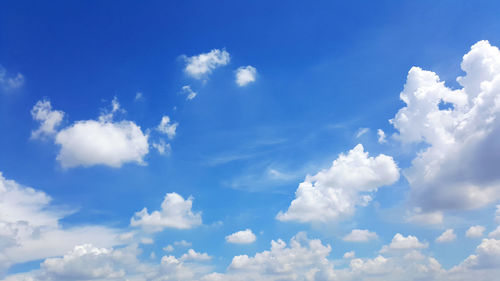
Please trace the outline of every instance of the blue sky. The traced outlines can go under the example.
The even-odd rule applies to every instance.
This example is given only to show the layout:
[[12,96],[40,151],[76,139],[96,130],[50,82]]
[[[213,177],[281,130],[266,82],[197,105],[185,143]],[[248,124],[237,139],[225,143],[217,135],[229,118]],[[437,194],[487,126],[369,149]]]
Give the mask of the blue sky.
[[494,1],[367,1],[356,3],[336,1],[301,2],[239,1],[151,1],[147,3],[87,1],[82,3],[23,1],[4,1],[0,7],[0,265],[0,278],[7,280],[241,280],[376,280],[466,280],[471,277],[487,281],[500,272],[500,175],[500,75],[499,4]]

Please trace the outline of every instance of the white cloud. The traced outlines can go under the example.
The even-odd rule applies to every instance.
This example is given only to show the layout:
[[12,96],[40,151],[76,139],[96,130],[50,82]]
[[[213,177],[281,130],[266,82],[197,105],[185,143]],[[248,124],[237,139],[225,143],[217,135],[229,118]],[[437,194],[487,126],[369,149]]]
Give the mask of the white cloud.
[[420,242],[417,237],[410,235],[406,237],[399,233],[397,233],[393,238],[390,244],[383,247],[380,252],[382,253],[394,250],[398,251],[399,250],[420,249],[427,248],[429,244]]
[[189,249],[187,253],[183,254],[180,259],[182,261],[191,261],[189,260],[202,261],[209,260],[213,257],[210,256],[206,253],[201,253],[197,252],[192,249]]
[[283,221],[316,222],[325,222],[335,220],[345,216],[353,215],[356,206],[366,206],[371,200],[370,193],[376,191],[380,186],[389,185],[397,181],[399,177],[399,173],[398,168],[392,157],[382,154],[375,157],[369,157],[367,152],[364,152],[363,145],[359,144],[346,155],[342,153],[332,164],[330,168],[321,171],[315,175],[306,177],[305,181],[300,184],[296,192],[296,197],[291,203],[288,209],[285,213],[281,212],[277,215],[277,219]]
[[144,96],[142,92],[137,92],[134,99],[136,101],[140,101],[144,100]]
[[146,207],[140,211],[135,213],[134,217],[131,220],[131,226],[139,226],[150,231],[160,231],[166,228],[189,229],[199,225],[202,223],[201,212],[194,213],[191,211],[193,198],[191,197],[185,200],[183,197],[176,193],[167,193],[163,202],[162,202],[160,211],[153,211],[150,215]]
[[209,52],[190,57],[185,57],[186,65],[184,71],[189,75],[196,79],[200,79],[206,75],[211,73],[216,67],[227,65],[230,61],[230,56],[228,52],[224,50],[214,49]]
[[167,252],[171,252],[174,251],[174,247],[172,245],[168,245],[164,247],[163,250]]
[[176,130],[179,124],[177,123],[171,123],[171,121],[169,117],[167,116],[163,116],[160,123],[157,127],[157,130],[162,133],[168,135],[166,136],[170,139],[172,139],[174,138],[176,134]]
[[143,158],[149,151],[148,136],[143,133],[140,127],[131,121],[125,121],[114,122],[113,117],[116,112],[125,112],[120,106],[116,97],[112,101],[112,107],[111,111],[103,111],[98,120],[89,120],[77,121],[70,126],[57,131],[56,128],[62,121],[64,114],[62,111],[53,110],[49,101],[45,100],[37,102],[31,112],[33,118],[41,123],[40,128],[32,132],[32,137],[37,138],[43,136],[55,135],[55,143],[61,146],[58,154],[57,159],[64,168],[69,168],[79,166],[107,165],[113,167],[121,167],[124,163],[133,162],[140,164],[144,164]]
[[378,142],[382,144],[382,143],[386,143],[387,142],[386,137],[386,135],[384,131],[380,129],[378,129],[377,132],[378,138]]
[[500,223],[500,205],[496,205],[495,217],[495,221],[499,223]]
[[239,231],[225,237],[226,242],[230,243],[241,244],[247,244],[255,242],[256,238],[255,234],[253,233],[251,229],[247,229],[245,230]]
[[475,238],[484,236],[483,235],[484,230],[485,232],[485,227],[478,225],[474,226],[471,226],[466,232],[466,237]]
[[[434,210],[467,209],[482,207],[500,199],[500,175],[496,169],[500,164],[500,51],[485,41],[481,41],[472,46],[471,50],[463,58],[461,66],[467,75],[456,79],[463,88],[455,90],[448,88],[435,73],[414,67],[409,71],[406,83],[400,97],[407,105],[401,108],[391,122],[400,133],[394,137],[406,143],[424,143],[427,147],[419,152],[409,168],[403,172],[411,187],[410,197],[413,204],[423,208],[425,212]],[[446,110],[439,107],[442,103],[450,104]]]
[[351,259],[355,257],[355,252],[353,251],[348,251],[350,252],[345,252],[343,256],[344,259]]
[[0,276],[11,265],[41,259],[52,256],[60,255],[73,248],[74,245],[89,242],[102,246],[112,246],[118,243],[118,231],[110,228],[94,226],[63,228],[58,221],[72,213],[51,205],[51,197],[41,191],[28,187],[23,186],[12,180],[5,179],[0,172]]
[[456,234],[455,234],[453,229],[448,229],[444,231],[440,236],[436,238],[436,242],[440,243],[451,242],[455,241],[456,239]]
[[106,122],[90,120],[78,121],[71,126],[63,129],[57,134],[55,143],[61,145],[61,149],[57,157],[63,167],[68,168],[79,166],[107,165],[113,167],[121,167],[124,163],[131,162],[135,162],[139,164],[144,164],[143,157],[149,152],[148,145],[148,136],[143,134],[140,127],[131,121],[111,122]]
[[236,83],[241,87],[248,85],[250,83],[255,82],[256,78],[257,72],[256,68],[252,66],[247,66],[243,67],[239,67],[236,72]]
[[420,207],[416,207],[412,212],[408,212],[407,216],[407,220],[411,222],[415,222],[421,224],[439,224],[443,222],[443,215],[442,211],[438,211],[422,212],[422,210]]
[[[469,279],[464,278],[463,280],[477,280],[477,278],[481,278],[481,275],[476,272],[476,274],[470,274],[470,273],[478,270],[487,269],[497,269],[496,274],[498,274],[498,269],[500,269],[500,240],[492,239],[483,239],[480,245],[476,249],[476,254],[471,255],[466,259],[459,265],[455,267],[450,270],[451,273],[462,274],[467,274]],[[497,279],[498,275],[492,279],[481,279],[484,280],[492,280]]]
[[217,276],[223,280],[325,280],[331,280],[334,276],[333,267],[327,258],[331,250],[329,245],[323,245],[320,240],[310,240],[304,233],[300,233],[291,239],[289,245],[280,239],[276,241],[271,241],[271,250],[258,253],[253,257],[245,255],[235,256],[229,266],[226,274]]
[[197,93],[193,91],[190,85],[186,85],[182,87],[182,92],[186,94],[187,94],[186,100],[190,100],[194,99],[197,95]]
[[179,240],[181,241],[176,241],[173,243],[175,246],[188,247],[192,245],[192,243],[188,242],[185,240]]
[[375,239],[379,236],[374,232],[370,232],[369,230],[353,229],[349,234],[344,237],[343,238],[344,241],[351,242],[367,242],[371,240]]
[[12,77],[7,77],[7,73],[6,69],[2,66],[0,64],[0,89],[1,89],[6,92],[22,87],[24,83],[24,77],[21,73],[17,73],[17,75]]
[[358,130],[355,137],[358,138],[359,138],[370,131],[370,129],[368,128],[362,128],[358,129]]
[[157,142],[154,142],[151,144],[153,148],[155,148],[161,156],[162,155],[166,155],[170,154],[171,150],[171,146],[168,142],[167,144],[163,139],[161,139]]
[[62,121],[64,116],[64,112],[56,110],[52,110],[51,102],[47,100],[42,100],[37,102],[31,111],[31,114],[34,120],[40,122],[40,126],[36,131],[32,131],[31,138],[38,138],[46,136],[52,136],[56,134],[56,129]]
[[489,237],[494,238],[500,239],[500,227],[499,225],[496,229],[488,234]]

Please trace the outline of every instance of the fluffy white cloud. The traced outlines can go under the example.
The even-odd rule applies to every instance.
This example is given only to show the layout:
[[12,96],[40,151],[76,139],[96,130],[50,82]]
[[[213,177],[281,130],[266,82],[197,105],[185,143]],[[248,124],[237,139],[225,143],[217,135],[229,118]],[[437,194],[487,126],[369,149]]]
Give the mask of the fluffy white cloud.
[[368,152],[364,152],[363,146],[359,144],[346,154],[341,154],[332,164],[330,168],[321,171],[315,175],[306,177],[305,181],[300,184],[296,192],[296,197],[291,203],[288,209],[285,213],[281,212],[277,215],[277,220],[286,221],[313,222],[315,221],[324,222],[335,220],[342,216],[353,215],[356,206],[364,206],[371,201],[370,193],[376,191],[378,187],[391,184],[397,181],[399,177],[399,171],[397,166],[392,157],[382,154],[375,157],[369,157]]
[[62,121],[64,114],[62,111],[52,110],[50,102],[46,100],[40,101],[34,106],[31,112],[33,118],[41,123],[40,128],[32,132],[32,137],[37,138],[43,136],[55,135],[55,143],[59,145],[60,149],[57,159],[64,168],[69,168],[79,166],[107,165],[113,167],[121,167],[124,163],[133,162],[140,164],[144,164],[143,158],[149,151],[148,135],[146,135],[142,132],[141,128],[131,121],[125,121],[113,122],[114,113],[125,111],[120,108],[118,101],[115,97],[112,101],[112,110],[108,112],[104,112],[99,116],[98,120],[86,120],[78,121],[70,126],[57,131],[56,128]]
[[21,87],[24,83],[24,76],[20,73],[12,77],[7,77],[7,73],[6,69],[2,66],[0,64],[0,89],[7,92]]
[[141,128],[131,121],[109,122],[90,120],[85,121],[78,121],[71,126],[63,129],[56,135],[55,143],[61,146],[57,159],[64,168],[69,168],[79,166],[107,165],[113,167],[121,167],[124,163],[133,162],[140,164],[144,164],[143,158],[149,151],[148,136],[143,134]]
[[0,274],[13,264],[25,262],[63,254],[74,247],[74,245],[89,242],[102,246],[112,246],[118,243],[118,230],[97,226],[90,226],[67,228],[61,227],[59,221],[70,213],[61,210],[51,205],[51,197],[41,191],[28,187],[23,186],[12,180],[5,179],[0,172]]
[[191,197],[185,200],[183,197],[176,193],[167,193],[161,205],[161,211],[154,211],[149,215],[147,208],[144,208],[140,211],[135,213],[134,217],[131,220],[131,226],[139,226],[150,231],[160,231],[166,228],[189,229],[199,225],[202,223],[201,212],[193,213],[192,206],[193,198]]
[[423,212],[421,208],[419,207],[415,207],[412,212],[408,212],[407,215],[407,220],[411,222],[415,222],[421,224],[439,224],[443,222],[443,212],[441,211],[435,211]]
[[343,240],[349,242],[367,242],[378,237],[376,233],[374,232],[370,232],[369,230],[353,229],[349,234],[343,237]]
[[189,249],[187,253],[183,254],[180,259],[182,261],[187,261],[191,260],[200,261],[211,260],[209,259],[213,258],[206,253],[201,253],[197,252],[192,249]]
[[166,143],[163,139],[161,139],[157,142],[152,142],[151,146],[157,150],[159,154],[164,155],[168,155],[171,151],[171,147],[170,143]]
[[[500,51],[485,41],[481,41],[472,46],[471,50],[463,58],[461,66],[467,75],[456,79],[463,88],[454,90],[445,86],[437,74],[414,67],[409,71],[406,83],[400,97],[407,105],[401,108],[391,122],[400,133],[394,137],[406,143],[424,143],[427,147],[419,152],[409,168],[403,172],[411,187],[411,200],[415,205],[423,208],[424,212],[436,210],[478,208],[500,199],[500,175],[496,169],[500,164]],[[448,105],[443,109],[443,103]]]
[[444,231],[440,236],[436,238],[436,242],[440,243],[451,242],[456,240],[456,234],[455,234],[453,229],[448,229]]
[[167,116],[163,116],[160,123],[157,127],[157,130],[161,133],[166,134],[169,139],[173,139],[174,138],[176,134],[176,130],[179,124],[177,123],[171,123],[171,121],[169,117]]
[[256,240],[256,236],[255,235],[250,228],[245,230],[239,231],[225,237],[225,239],[228,243],[243,244],[247,244],[252,243]]
[[346,259],[351,259],[355,257],[355,253],[354,251],[351,251],[344,253],[343,258]]
[[64,112],[56,110],[52,110],[51,102],[47,100],[42,100],[37,102],[31,111],[31,114],[34,120],[40,122],[40,126],[36,131],[32,131],[31,138],[39,138],[45,136],[51,136],[56,134],[56,129],[62,121],[64,116]]
[[253,257],[245,255],[235,256],[229,266],[226,274],[218,276],[219,280],[289,280],[329,280],[334,277],[333,266],[327,258],[332,248],[328,245],[323,245],[320,240],[311,240],[303,233],[299,233],[290,240],[290,246],[280,239],[276,241],[271,241],[271,250],[258,253]]
[[184,71],[189,75],[197,79],[200,79],[211,72],[218,67],[226,65],[230,62],[230,56],[228,52],[224,50],[214,49],[209,52],[190,57],[185,57],[186,65]]
[[239,67],[236,71],[236,83],[241,87],[245,86],[252,82],[256,81],[257,72],[256,68],[252,66],[246,66],[244,67]]
[[[460,264],[450,270],[450,273],[456,275],[461,275],[465,274],[467,276],[462,276],[463,280],[484,280],[494,280],[498,278],[498,275],[493,275],[499,273],[500,265],[500,240],[492,239],[483,239],[480,245],[476,249],[476,253],[470,256]],[[493,279],[484,279],[491,275]],[[495,269],[495,271],[485,272],[488,270]]]
[[420,249],[427,248],[429,244],[420,242],[417,237],[410,235],[406,237],[399,233],[397,233],[393,238],[390,244],[383,247],[380,252],[383,253],[393,251],[405,250],[414,249]]
[[478,225],[474,226],[471,226],[466,232],[466,237],[474,238],[483,236],[483,232],[485,231],[485,227]]

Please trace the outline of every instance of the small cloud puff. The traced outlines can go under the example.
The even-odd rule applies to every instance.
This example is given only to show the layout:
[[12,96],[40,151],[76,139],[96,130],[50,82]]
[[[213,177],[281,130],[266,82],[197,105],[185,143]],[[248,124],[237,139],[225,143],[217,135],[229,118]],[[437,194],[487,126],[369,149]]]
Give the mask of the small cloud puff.
[[256,68],[252,66],[247,66],[243,67],[239,67],[236,72],[236,83],[241,87],[245,86],[252,82],[255,82],[256,78],[257,72]]

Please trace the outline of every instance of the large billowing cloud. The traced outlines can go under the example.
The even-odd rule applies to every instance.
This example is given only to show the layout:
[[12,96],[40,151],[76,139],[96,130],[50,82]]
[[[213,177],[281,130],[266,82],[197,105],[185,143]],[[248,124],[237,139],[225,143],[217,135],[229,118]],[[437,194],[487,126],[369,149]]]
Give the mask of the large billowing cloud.
[[0,276],[10,265],[64,254],[77,244],[90,243],[104,247],[114,246],[118,243],[118,231],[110,228],[98,226],[88,226],[68,228],[63,228],[60,224],[60,220],[71,213],[51,205],[51,197],[43,192],[22,185],[12,180],[6,179],[0,172]]
[[391,184],[397,181],[399,177],[399,171],[397,166],[392,157],[382,154],[371,158],[360,143],[346,154],[342,154],[335,160],[330,168],[321,171],[315,175],[306,177],[305,181],[300,184],[296,192],[296,197],[291,203],[286,213],[281,212],[277,215],[277,219],[283,221],[315,222],[325,222],[338,219],[343,216],[348,216],[354,213],[356,206],[364,206],[371,201],[370,193],[376,191],[378,187]]
[[[69,168],[79,166],[87,167],[97,165],[105,165],[113,167],[120,167],[126,163],[131,163],[144,164],[144,157],[149,153],[149,148],[148,135],[143,133],[140,127],[133,122],[124,120],[120,121],[113,121],[114,114],[120,111],[120,106],[115,97],[112,102],[112,110],[101,115],[98,120],[86,120],[78,121],[69,126],[58,131],[56,129],[61,122],[64,115],[63,111],[52,110],[51,103],[47,100],[39,101],[33,108],[31,113],[34,119],[40,122],[40,128],[32,132],[32,137],[50,136],[54,136],[54,142],[60,146],[60,150],[57,159],[64,168]],[[171,129],[167,132],[171,137],[173,128],[167,127]],[[172,133],[175,134],[175,126]]]
[[162,202],[160,211],[153,211],[150,215],[146,207],[140,211],[135,213],[134,217],[131,220],[131,226],[139,226],[148,231],[160,231],[166,228],[189,229],[199,225],[202,223],[201,212],[194,213],[192,210],[192,206],[193,198],[191,197],[185,199],[177,193],[167,193],[163,202]]
[[224,50],[214,49],[207,53],[204,53],[190,57],[185,57],[186,65],[184,71],[189,75],[199,80],[209,74],[218,67],[226,65],[230,62],[230,56],[228,52]]
[[471,50],[463,58],[461,66],[466,75],[456,79],[462,88],[454,90],[446,86],[436,73],[415,67],[410,70],[401,97],[406,104],[391,121],[398,132],[394,137],[405,143],[422,143],[427,146],[417,154],[411,166],[403,172],[411,187],[411,200],[423,213],[451,209],[469,209],[481,207],[500,199],[500,174],[498,168],[500,164],[500,51],[486,41],[481,41],[472,46]]

